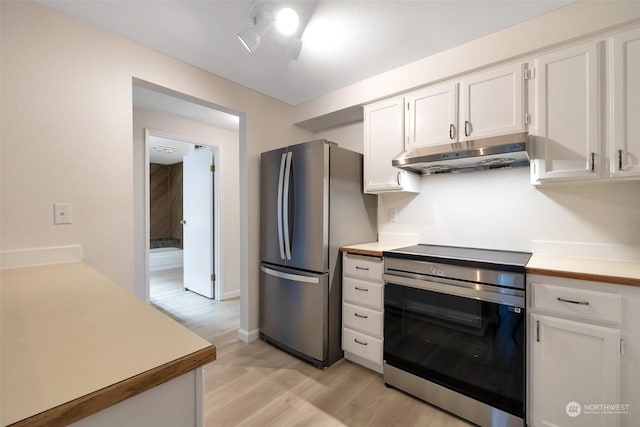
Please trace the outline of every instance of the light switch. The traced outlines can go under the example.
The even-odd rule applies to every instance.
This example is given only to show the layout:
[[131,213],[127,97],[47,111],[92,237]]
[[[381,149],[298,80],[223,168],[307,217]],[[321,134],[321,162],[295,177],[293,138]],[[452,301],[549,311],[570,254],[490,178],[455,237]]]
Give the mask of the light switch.
[[69,203],[54,203],[54,224],[72,224],[72,205]]

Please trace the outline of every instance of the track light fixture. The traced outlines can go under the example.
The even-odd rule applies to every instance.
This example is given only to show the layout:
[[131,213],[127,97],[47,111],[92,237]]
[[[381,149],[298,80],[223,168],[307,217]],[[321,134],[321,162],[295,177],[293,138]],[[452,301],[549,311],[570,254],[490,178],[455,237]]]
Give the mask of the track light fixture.
[[259,47],[263,36],[275,26],[279,33],[284,39],[289,57],[293,59],[298,59],[302,45],[302,41],[295,34],[298,29],[299,23],[299,18],[297,13],[293,9],[286,7],[282,7],[276,3],[258,0],[254,0],[249,7],[249,14],[253,21],[253,25],[240,31],[237,36],[241,43],[250,53],[254,53]]

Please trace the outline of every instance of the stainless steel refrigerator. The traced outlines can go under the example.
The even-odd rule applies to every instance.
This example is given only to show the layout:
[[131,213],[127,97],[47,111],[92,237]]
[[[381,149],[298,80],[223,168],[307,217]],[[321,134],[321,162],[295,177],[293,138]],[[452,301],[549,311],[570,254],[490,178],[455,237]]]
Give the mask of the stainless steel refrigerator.
[[340,246],[375,241],[377,237],[377,196],[362,194],[363,155],[342,148],[325,140],[317,140],[262,153],[261,158],[261,247],[260,296],[260,335],[263,339],[320,367],[327,367],[342,357],[341,342],[341,267]]

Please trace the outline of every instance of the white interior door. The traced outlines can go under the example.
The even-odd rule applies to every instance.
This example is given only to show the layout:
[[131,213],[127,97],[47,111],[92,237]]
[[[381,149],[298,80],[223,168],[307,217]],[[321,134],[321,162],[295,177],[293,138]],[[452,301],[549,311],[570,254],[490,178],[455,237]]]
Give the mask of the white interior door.
[[184,284],[185,288],[209,298],[214,298],[214,284],[213,280],[214,262],[213,181],[214,173],[212,173],[213,157],[211,149],[207,147],[203,147],[183,157],[183,214]]

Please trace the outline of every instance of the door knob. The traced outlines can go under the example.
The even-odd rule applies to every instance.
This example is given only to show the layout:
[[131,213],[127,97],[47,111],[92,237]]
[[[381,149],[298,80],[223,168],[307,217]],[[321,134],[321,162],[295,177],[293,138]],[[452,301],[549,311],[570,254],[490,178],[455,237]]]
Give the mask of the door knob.
[[182,220],[181,219],[180,224],[185,225],[186,225],[186,220]]

